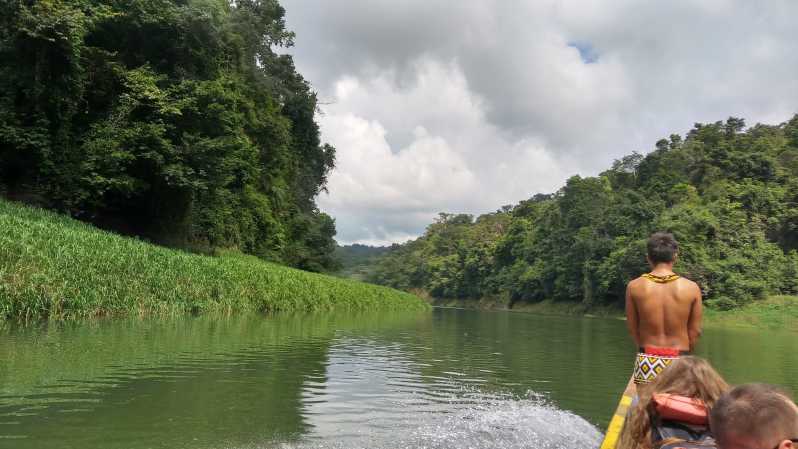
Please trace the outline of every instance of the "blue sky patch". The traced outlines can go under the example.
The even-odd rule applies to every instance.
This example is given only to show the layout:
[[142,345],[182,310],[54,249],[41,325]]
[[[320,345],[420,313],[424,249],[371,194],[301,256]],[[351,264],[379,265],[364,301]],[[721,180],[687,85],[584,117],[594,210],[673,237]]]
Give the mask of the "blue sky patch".
[[578,50],[580,55],[581,60],[586,64],[589,64],[597,62],[599,58],[599,54],[593,47],[590,43],[586,42],[573,41],[568,43],[567,45],[574,48]]

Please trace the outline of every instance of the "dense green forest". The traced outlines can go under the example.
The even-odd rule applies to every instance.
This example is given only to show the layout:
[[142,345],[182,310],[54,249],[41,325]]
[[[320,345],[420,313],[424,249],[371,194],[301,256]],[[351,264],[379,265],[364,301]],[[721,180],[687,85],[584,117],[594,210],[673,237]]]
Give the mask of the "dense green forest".
[[360,244],[354,244],[350,245],[337,246],[334,252],[334,257],[337,263],[334,271],[338,276],[360,280],[365,280],[380,257],[390,251],[390,247],[378,247]]
[[182,248],[205,249],[228,247],[311,271],[326,270],[333,262],[335,222],[316,208],[315,200],[334,164],[335,149],[320,142],[319,129],[314,119],[318,98],[294,66],[291,56],[278,51],[293,44],[293,34],[285,28],[284,10],[276,0],[88,0],[48,1],[4,0],[0,4],[0,196],[60,211],[107,229]]
[[644,257],[646,236],[657,229],[673,232],[681,244],[681,257],[675,270],[699,283],[711,307],[727,310],[773,294],[798,294],[798,115],[789,122],[775,126],[757,125],[747,129],[743,120],[735,118],[710,124],[697,124],[684,138],[675,134],[656,143],[656,149],[644,156],[636,152],[617,161],[597,177],[573,177],[553,195],[540,195],[475,219],[469,215],[442,214],[418,239],[392,249],[369,275],[370,281],[403,289],[419,289],[439,298],[462,298],[505,297],[509,302],[546,300],[580,302],[587,306],[622,304],[626,283],[647,269]]

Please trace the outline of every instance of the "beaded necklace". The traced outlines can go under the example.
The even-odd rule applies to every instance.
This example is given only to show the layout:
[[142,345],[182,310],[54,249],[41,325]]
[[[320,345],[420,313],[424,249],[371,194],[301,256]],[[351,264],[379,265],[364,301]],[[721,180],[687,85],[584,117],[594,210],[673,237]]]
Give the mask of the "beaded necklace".
[[672,274],[661,276],[655,275],[651,273],[644,273],[641,277],[645,278],[657,283],[662,283],[662,284],[671,282],[676,280],[680,278],[680,276],[676,274]]

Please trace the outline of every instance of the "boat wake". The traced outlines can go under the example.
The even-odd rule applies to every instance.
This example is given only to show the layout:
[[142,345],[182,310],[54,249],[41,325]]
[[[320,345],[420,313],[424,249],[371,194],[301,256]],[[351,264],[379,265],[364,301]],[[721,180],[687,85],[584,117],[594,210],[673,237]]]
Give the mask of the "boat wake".
[[384,429],[377,431],[373,428],[361,435],[350,435],[339,440],[326,438],[295,443],[283,443],[277,446],[282,449],[370,449],[378,448],[391,449],[407,448],[424,449],[462,448],[475,449],[501,448],[568,449],[580,448],[591,449],[599,446],[602,435],[595,427],[580,417],[537,399],[520,400],[499,400],[481,404],[467,409],[459,409],[450,413],[434,413],[415,421],[425,422],[413,428],[406,427],[407,423],[396,423],[395,429]]

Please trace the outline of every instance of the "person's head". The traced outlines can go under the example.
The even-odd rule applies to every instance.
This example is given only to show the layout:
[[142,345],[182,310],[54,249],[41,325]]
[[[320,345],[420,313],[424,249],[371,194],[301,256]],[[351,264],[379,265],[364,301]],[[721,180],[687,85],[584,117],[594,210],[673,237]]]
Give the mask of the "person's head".
[[721,397],[710,413],[710,426],[720,449],[789,449],[798,448],[798,409],[786,391],[774,386],[765,384],[746,384],[736,387]]
[[672,234],[664,232],[656,232],[649,237],[647,244],[647,258],[649,263],[653,266],[660,264],[671,264],[675,262],[678,254],[678,243]]
[[656,405],[653,400],[653,395],[659,393],[667,393],[699,399],[705,403],[708,408],[712,407],[716,402],[729,388],[728,384],[712,367],[705,359],[693,356],[683,356],[675,361],[667,368],[649,385],[638,389],[639,400],[628,421],[621,441],[621,447],[625,449],[650,449],[652,445],[651,428],[652,418],[656,417]]

